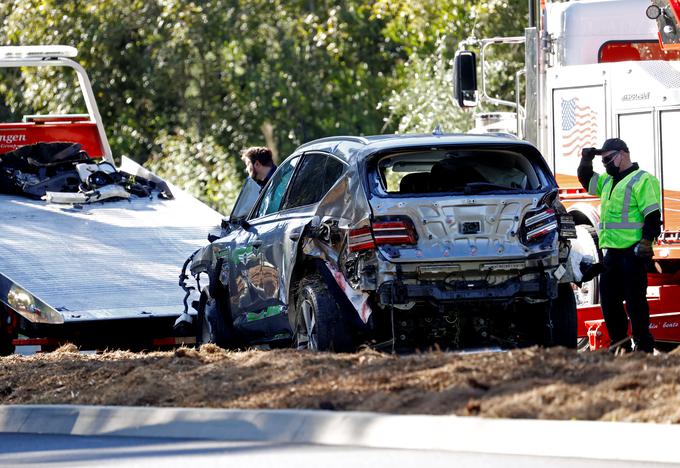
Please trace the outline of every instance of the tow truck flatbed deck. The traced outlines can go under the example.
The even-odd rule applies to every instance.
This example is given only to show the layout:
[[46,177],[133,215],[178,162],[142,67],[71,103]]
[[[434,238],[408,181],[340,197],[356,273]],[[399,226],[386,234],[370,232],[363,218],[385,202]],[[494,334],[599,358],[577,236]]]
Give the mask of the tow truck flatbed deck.
[[0,195],[2,214],[0,226],[0,300],[15,309],[20,298],[17,292],[28,292],[40,305],[34,307],[34,314],[21,313],[33,323],[60,323],[108,319],[128,319],[138,317],[179,316],[183,308],[183,293],[177,284],[183,261],[197,248],[204,244],[207,234],[219,225],[221,217],[218,213],[180,190],[173,187],[174,200],[162,200],[155,195],[151,198],[135,198],[119,201],[106,201],[76,206],[51,204],[18,196]]

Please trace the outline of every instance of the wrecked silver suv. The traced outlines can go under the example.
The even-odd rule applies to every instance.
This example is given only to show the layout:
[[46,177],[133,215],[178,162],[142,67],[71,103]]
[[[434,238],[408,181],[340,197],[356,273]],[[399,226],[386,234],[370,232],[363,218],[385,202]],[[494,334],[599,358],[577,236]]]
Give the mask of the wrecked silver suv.
[[373,136],[323,138],[303,145],[284,161],[261,192],[255,183],[246,183],[233,212],[211,244],[196,252],[187,262],[194,278],[206,274],[208,282],[196,302],[198,343],[212,342],[229,347],[257,344],[284,345],[322,350],[350,351],[363,343],[392,348],[419,348],[434,346],[451,349],[485,346],[513,347],[528,344],[576,346],[576,314],[569,257],[571,237],[576,237],[573,222],[557,198],[557,184],[538,150],[528,143],[503,137],[468,135]]

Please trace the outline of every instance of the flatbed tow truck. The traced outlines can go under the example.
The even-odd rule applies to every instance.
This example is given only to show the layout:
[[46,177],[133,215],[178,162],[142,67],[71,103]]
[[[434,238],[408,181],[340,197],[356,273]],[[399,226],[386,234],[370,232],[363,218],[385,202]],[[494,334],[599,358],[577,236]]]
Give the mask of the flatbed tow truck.
[[[37,143],[54,142],[77,142],[94,163],[108,163],[117,170],[167,188],[162,198],[156,190],[145,196],[132,196],[88,203],[53,203],[9,193],[0,194],[0,354],[13,353],[15,346],[36,345],[47,351],[67,342],[74,343],[82,349],[99,349],[114,347],[142,349],[193,342],[196,336],[189,319],[183,314],[183,301],[192,300],[183,294],[177,283],[183,261],[195,250],[203,245],[207,233],[219,227],[221,215],[193,197],[164,181],[124,156],[120,166],[116,166],[88,76],[83,68],[72,59],[78,54],[74,48],[65,46],[0,47],[0,70],[11,68],[22,70],[49,67],[68,70],[76,75],[87,113],[60,115],[24,115],[20,122],[0,122],[0,159],[20,148]],[[173,327],[177,321],[185,327]]]

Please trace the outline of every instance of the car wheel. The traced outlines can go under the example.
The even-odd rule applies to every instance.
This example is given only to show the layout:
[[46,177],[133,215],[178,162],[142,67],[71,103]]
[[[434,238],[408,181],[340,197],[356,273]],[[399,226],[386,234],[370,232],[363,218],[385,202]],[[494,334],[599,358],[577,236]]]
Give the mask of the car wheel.
[[577,318],[575,297],[570,284],[566,283],[558,284],[558,296],[550,302],[547,318],[548,332],[548,339],[546,344],[549,346],[562,346],[573,349],[577,348]]
[[[599,237],[597,231],[594,227],[587,225],[576,225],[577,238],[576,241],[582,246],[586,254],[591,255],[597,262],[602,262],[602,253],[598,246],[599,244]],[[595,276],[592,280],[583,283],[579,286],[574,285],[573,289],[577,305],[582,306],[594,305],[599,303],[599,276]]]
[[317,274],[302,280],[299,285],[296,299],[294,336],[293,345],[300,349],[308,349],[316,351],[327,351],[346,352],[353,351],[353,342],[350,328],[341,309],[327,286]]
[[231,335],[229,332],[229,328],[225,322],[224,318],[220,312],[218,301],[212,297],[205,289],[201,294],[197,314],[196,341],[198,347],[202,344],[213,343],[223,348],[228,348],[231,344]]

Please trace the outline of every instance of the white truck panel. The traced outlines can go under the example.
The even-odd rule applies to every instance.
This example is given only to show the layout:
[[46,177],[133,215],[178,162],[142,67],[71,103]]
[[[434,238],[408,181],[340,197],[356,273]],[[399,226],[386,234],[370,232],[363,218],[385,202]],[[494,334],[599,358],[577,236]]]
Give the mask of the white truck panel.
[[557,61],[554,65],[570,65],[593,64],[598,62],[598,53],[601,45],[608,41],[617,40],[625,41],[638,40],[656,40],[658,33],[655,21],[649,20],[641,22],[640,17],[644,17],[646,8],[650,4],[649,0],[602,0],[600,1],[560,3],[546,3],[547,30],[556,40],[556,51]]
[[[680,107],[673,110],[663,111],[660,113],[661,151],[661,155],[663,163],[663,177],[662,182],[665,190],[680,191]],[[680,199],[670,201],[680,202]]]

